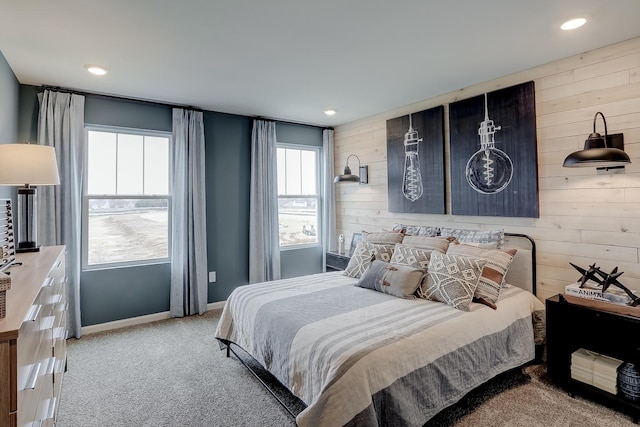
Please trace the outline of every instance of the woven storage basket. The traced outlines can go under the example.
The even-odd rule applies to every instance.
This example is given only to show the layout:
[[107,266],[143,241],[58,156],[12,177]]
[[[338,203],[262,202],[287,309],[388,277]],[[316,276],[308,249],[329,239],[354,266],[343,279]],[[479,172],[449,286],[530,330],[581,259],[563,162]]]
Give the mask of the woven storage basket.
[[637,366],[629,362],[624,362],[621,366],[618,372],[618,382],[620,393],[626,398],[633,401],[637,401],[640,400],[640,372]]
[[11,277],[8,275],[4,273],[0,272],[0,291],[5,291],[10,289],[11,287]]
[[6,315],[6,291],[11,288],[11,277],[4,273],[0,272],[0,318],[4,318]]
[[6,291],[0,291],[0,318],[4,318],[6,315]]

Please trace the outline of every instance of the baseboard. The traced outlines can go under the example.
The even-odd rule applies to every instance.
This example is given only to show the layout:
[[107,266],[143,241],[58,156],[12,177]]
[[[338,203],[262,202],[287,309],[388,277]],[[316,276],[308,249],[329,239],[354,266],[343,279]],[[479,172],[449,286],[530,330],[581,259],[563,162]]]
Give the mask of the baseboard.
[[[83,327],[81,328],[82,335],[87,335],[121,328],[131,326],[143,324],[163,320],[170,319],[171,315],[169,311],[156,313],[148,315],[141,316],[109,322]],[[207,311],[212,310],[224,308],[225,301],[220,301],[207,304]]]
[[209,303],[207,306],[207,311],[212,310],[225,308],[224,307],[226,301],[219,301],[217,302]]

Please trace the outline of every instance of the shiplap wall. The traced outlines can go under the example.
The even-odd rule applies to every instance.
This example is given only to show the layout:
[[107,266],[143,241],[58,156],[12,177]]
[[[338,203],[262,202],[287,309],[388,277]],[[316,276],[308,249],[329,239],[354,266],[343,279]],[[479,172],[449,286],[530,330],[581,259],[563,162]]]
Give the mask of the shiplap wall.
[[[640,292],[640,37],[617,44],[425,100],[368,118],[340,126],[335,129],[335,173],[341,173],[348,154],[357,154],[363,163],[369,166],[369,185],[336,185],[337,223],[338,233],[344,233],[348,244],[353,232],[388,229],[396,223],[450,226],[473,229],[503,228],[509,232],[528,234],[536,240],[538,252],[538,298],[543,299],[562,291],[565,284],[575,281],[579,275],[568,262],[584,266],[595,262],[606,271],[618,266],[624,272],[620,282]],[[443,104],[448,115],[448,103],[531,80],[535,82],[540,215],[537,219],[389,213],[387,205],[386,120]],[[583,148],[584,141],[592,129],[594,113],[601,111],[607,119],[608,133],[624,133],[625,149],[632,161],[623,174],[598,174],[595,168],[564,168],[561,163],[569,153]],[[446,156],[448,182],[449,141],[447,127]],[[604,134],[602,120],[598,118],[597,129]],[[447,187],[448,211],[450,212],[450,189]]]

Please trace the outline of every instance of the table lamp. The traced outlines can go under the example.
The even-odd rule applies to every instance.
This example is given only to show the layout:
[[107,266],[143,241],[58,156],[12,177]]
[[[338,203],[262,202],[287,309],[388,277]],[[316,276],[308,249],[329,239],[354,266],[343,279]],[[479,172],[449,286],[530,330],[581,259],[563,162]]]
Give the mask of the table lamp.
[[17,241],[16,252],[34,252],[40,250],[37,241],[37,213],[36,186],[45,185],[56,185],[60,184],[55,151],[53,147],[42,145],[26,143],[22,144],[0,144],[0,185],[9,186],[20,186],[17,190]]

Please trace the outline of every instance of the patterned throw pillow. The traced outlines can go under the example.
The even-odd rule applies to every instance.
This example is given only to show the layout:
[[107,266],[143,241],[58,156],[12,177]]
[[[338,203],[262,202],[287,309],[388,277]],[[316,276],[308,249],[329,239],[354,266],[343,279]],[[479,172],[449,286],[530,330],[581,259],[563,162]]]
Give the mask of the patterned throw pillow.
[[356,247],[343,274],[350,277],[359,278],[366,270],[371,261],[371,257],[375,256],[375,259],[379,259],[386,262],[390,261],[393,253],[394,245],[376,244],[368,242],[360,241]]
[[455,243],[450,245],[447,251],[447,255],[459,255],[463,256],[485,258],[487,262],[482,271],[480,279],[474,295],[477,298],[481,298],[493,304],[494,305],[486,304],[495,308],[495,304],[497,303],[505,276],[513,259],[517,253],[516,249],[497,250],[499,249],[489,250],[464,244],[457,244]]
[[412,247],[401,244],[396,244],[393,253],[391,260],[391,264],[396,264],[420,268],[425,270],[428,268],[430,257],[432,250]]
[[474,258],[444,254],[434,251],[431,255],[424,294],[427,299],[442,302],[455,308],[464,311],[468,311],[482,270],[486,263],[486,259]]
[[393,228],[394,231],[398,231],[402,232],[407,235],[418,236],[427,236],[434,237],[440,235],[440,228],[438,227],[428,226],[408,225],[396,223]]
[[490,243],[497,242],[497,248],[501,248],[504,243],[504,229],[488,230],[472,230],[448,228],[444,227],[441,230],[441,237],[455,237],[460,243]]
[[445,238],[438,237],[420,236],[405,236],[402,241],[402,245],[409,246],[423,249],[436,250],[440,252],[446,253],[448,247],[451,242]]
[[389,244],[394,245],[394,244],[402,242],[404,235],[402,232],[393,231],[379,232],[373,232],[362,231],[363,241],[371,243],[382,244]]
[[369,265],[367,269],[361,277],[357,285],[364,288],[371,289],[394,296],[407,299],[415,299],[415,292],[422,282],[426,274],[426,270],[409,266],[389,263],[379,260],[373,260]]

